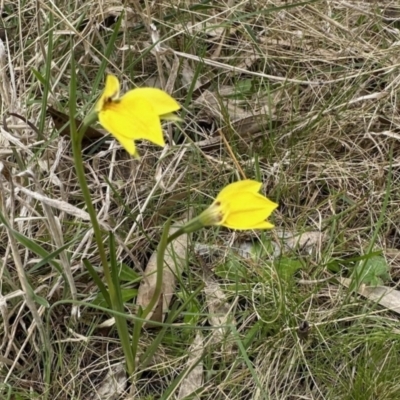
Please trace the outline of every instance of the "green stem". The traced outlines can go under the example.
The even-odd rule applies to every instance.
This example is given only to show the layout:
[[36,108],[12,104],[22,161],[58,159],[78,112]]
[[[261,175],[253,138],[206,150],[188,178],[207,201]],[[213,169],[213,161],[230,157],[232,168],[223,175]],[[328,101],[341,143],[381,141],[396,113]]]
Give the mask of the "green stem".
[[134,357],[134,361],[136,358],[139,342],[140,335],[143,324],[147,317],[153,310],[159,300],[162,293],[163,274],[164,260],[164,256],[167,245],[172,241],[168,236],[171,220],[169,219],[164,226],[163,232],[157,250],[157,261],[156,280],[156,284],[153,295],[150,301],[147,306],[144,310],[139,309],[137,316],[143,320],[135,322],[134,330],[132,336],[132,350]]
[[[87,183],[83,164],[81,144],[82,131],[75,131],[76,133],[70,136],[73,136],[72,145],[76,171],[79,183],[90,219],[94,233],[98,251],[103,269],[104,274],[108,287],[108,289],[113,310],[122,311],[117,307],[118,301],[117,293],[114,286],[107,257],[104,246],[101,229],[97,219],[97,214],[93,205],[89,189]],[[118,333],[124,353],[127,365],[128,374],[131,376],[134,371],[134,360],[130,345],[127,322],[125,318],[119,316],[115,316],[116,325]],[[73,129],[71,129],[71,134],[73,133]]]
[[168,245],[173,240],[169,240],[168,234],[170,226],[170,220],[168,220],[164,226],[163,233],[158,246],[157,253],[157,261],[156,282],[156,286],[151,300],[145,309],[143,310],[142,317],[144,319],[146,318],[156,305],[159,300],[162,290],[163,277],[164,259],[165,252]]
[[168,236],[169,230],[171,223],[170,219],[165,223],[163,231],[157,250],[157,260],[156,281],[156,285],[151,299],[147,306],[144,310],[138,309],[137,315],[142,321],[136,321],[135,324],[132,336],[132,353],[133,351],[135,362],[138,348],[140,335],[143,324],[147,317],[153,310],[157,304],[162,294],[164,259],[166,249],[171,242],[183,234],[187,234],[203,228],[204,226],[197,217],[187,223],[172,234],[173,235]]
[[[72,52],[71,59],[71,67],[70,98],[69,104],[70,120],[70,127],[74,160],[76,173],[93,229],[98,251],[103,269],[104,274],[108,287],[112,309],[118,311],[122,311],[119,306],[118,294],[114,284],[103,242],[102,234],[98,220],[96,211],[93,205],[85,174],[82,155],[82,139],[85,131],[90,124],[97,119],[97,115],[94,111],[86,117],[81,126],[77,129],[75,121],[76,107],[76,79],[74,57]],[[119,316],[115,316],[115,320],[118,333],[125,356],[127,371],[130,377],[134,372],[134,359],[129,340],[129,333],[127,321],[124,317]]]
[[195,231],[200,229],[204,227],[201,223],[198,218],[194,218],[187,223],[172,234],[173,235],[168,236],[169,229],[171,224],[171,220],[169,219],[164,226],[163,232],[158,246],[157,253],[157,261],[156,282],[156,286],[152,297],[149,303],[145,309],[141,313],[140,317],[145,320],[146,318],[156,305],[161,294],[162,288],[162,284],[164,261],[164,257],[167,246],[174,240],[183,234],[187,234]]
[[170,236],[168,237],[167,241],[167,245],[177,238],[178,237],[185,233],[188,234],[196,231],[201,229],[205,227],[198,215],[197,216],[189,221],[184,225],[181,227]]
[[90,192],[87,184],[83,162],[80,136],[80,132],[73,130],[71,125],[72,146],[75,168],[79,183],[86,206],[88,212],[90,217],[91,223],[93,229],[98,250],[105,277],[108,284],[110,292],[112,291],[112,280],[107,257],[104,247],[101,230],[97,219],[97,215],[92,202]]

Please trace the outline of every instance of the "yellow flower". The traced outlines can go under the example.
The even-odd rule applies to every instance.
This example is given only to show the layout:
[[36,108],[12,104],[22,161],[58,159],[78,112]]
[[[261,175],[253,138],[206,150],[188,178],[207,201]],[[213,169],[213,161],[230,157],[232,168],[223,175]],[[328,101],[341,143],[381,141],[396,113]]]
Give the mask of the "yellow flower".
[[266,220],[278,206],[278,205],[259,193],[262,183],[252,180],[243,180],[231,184],[225,187],[216,198],[212,205],[201,214],[200,213],[199,219],[203,226],[212,225],[219,225],[238,230],[257,229],[270,229],[275,226]]
[[118,79],[112,75],[108,75],[106,79],[105,89],[95,107],[101,125],[113,135],[121,144],[129,154],[138,156],[134,141],[144,139],[160,146],[165,146],[160,119],[179,120],[177,116],[172,113],[180,109],[180,105],[169,95],[165,92],[156,88],[139,88],[131,90],[119,97],[120,87]]

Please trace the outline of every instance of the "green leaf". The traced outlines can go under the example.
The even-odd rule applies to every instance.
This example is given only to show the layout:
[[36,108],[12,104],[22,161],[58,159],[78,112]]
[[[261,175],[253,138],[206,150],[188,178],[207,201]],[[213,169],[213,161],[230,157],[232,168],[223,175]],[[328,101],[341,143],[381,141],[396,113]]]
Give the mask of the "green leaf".
[[329,271],[334,273],[338,273],[341,269],[341,268],[338,261],[333,259],[329,261],[326,266]]
[[113,309],[120,312],[124,312],[124,307],[122,298],[120,280],[118,274],[118,264],[116,256],[115,241],[115,237],[113,233],[109,231],[109,238],[110,260],[110,268],[112,280],[112,284],[114,288],[114,297],[110,295],[111,302],[113,306]]
[[303,267],[302,261],[298,260],[300,259],[283,257],[276,262],[275,261],[275,266],[278,273],[281,277],[282,279],[287,280],[291,279],[295,273]]
[[354,271],[354,275],[358,280],[358,282],[373,286],[383,285],[383,284],[391,279],[389,272],[389,267],[384,257],[380,256],[374,256],[366,260],[358,262]]
[[102,281],[100,277],[88,259],[82,259],[83,263],[91,276],[96,285],[99,289],[101,293],[102,300],[105,300],[107,304],[111,309],[112,307],[110,296],[106,287]]
[[31,71],[38,81],[44,86],[48,85],[45,79],[40,73],[40,72],[35,69],[32,66]]
[[0,211],[0,221],[9,228],[12,234],[17,241],[43,259],[46,259],[58,272],[64,276],[62,268],[60,264],[54,260],[50,253],[49,253],[42,247],[34,241],[27,237],[10,227],[4,215]]
[[228,96],[228,98],[232,98],[237,100],[241,100],[245,99],[245,97],[253,93],[254,92],[253,87],[253,80],[251,79],[244,79],[246,80],[241,80],[237,82],[234,93],[232,95]]
[[123,303],[127,302],[136,297],[138,292],[138,289],[121,289],[121,294]]
[[254,261],[256,261],[265,258],[266,255],[275,253],[274,252],[274,248],[272,242],[269,240],[264,240],[261,242],[256,242],[251,245],[251,256]]
[[44,308],[49,308],[50,306],[48,302],[45,298],[42,297],[37,295],[34,293],[33,295],[35,302],[42,306],[46,307]]
[[90,303],[101,307],[108,308],[106,307],[111,308],[111,307],[106,300],[105,300],[102,292],[98,292],[96,296]]
[[65,244],[61,247],[54,251],[54,252],[50,253],[40,261],[33,266],[33,267],[28,270],[28,273],[31,274],[39,269],[45,265],[50,264],[50,262],[56,258],[60,253],[67,249],[79,239],[73,239],[73,240]]
[[121,265],[120,263],[118,267],[119,271],[119,278],[121,281],[130,282],[135,282],[140,280],[142,276],[137,273],[130,267],[126,264],[122,263]]
[[[129,302],[131,300],[137,296],[138,290],[136,289],[121,289],[121,294],[123,303]],[[99,292],[95,298],[91,303],[102,307],[107,307],[109,306],[104,297],[102,292]]]

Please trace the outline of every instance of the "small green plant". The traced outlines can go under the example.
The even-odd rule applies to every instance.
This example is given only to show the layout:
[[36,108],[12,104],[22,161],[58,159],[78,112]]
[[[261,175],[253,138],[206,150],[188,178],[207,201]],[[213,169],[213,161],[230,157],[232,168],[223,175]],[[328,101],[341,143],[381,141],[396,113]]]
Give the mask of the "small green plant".
[[354,273],[360,283],[363,283],[369,286],[377,286],[382,285],[391,279],[389,272],[389,267],[384,257],[380,256],[374,256],[365,260],[357,262]]

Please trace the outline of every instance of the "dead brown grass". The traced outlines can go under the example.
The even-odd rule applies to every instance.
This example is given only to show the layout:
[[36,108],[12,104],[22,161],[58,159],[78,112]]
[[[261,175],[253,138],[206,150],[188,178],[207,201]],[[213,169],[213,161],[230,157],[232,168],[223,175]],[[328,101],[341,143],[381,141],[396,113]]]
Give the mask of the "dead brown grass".
[[[42,0],[24,3],[4,2],[3,23],[6,33],[0,53],[1,107],[3,121],[0,128],[1,211],[12,228],[50,253],[66,243],[70,245],[56,258],[65,276],[48,263],[31,270],[43,258],[21,242],[13,246],[4,224],[0,226],[0,305],[2,316],[0,327],[0,377],[11,389],[11,398],[25,399],[29,391],[53,399],[93,399],[111,365],[119,364],[122,354],[112,328],[97,326],[109,317],[98,310],[80,307],[81,319],[68,303],[49,310],[21,290],[23,280],[17,273],[19,259],[32,290],[51,305],[64,298],[91,302],[98,292],[80,263],[83,257],[98,265],[99,261],[88,220],[78,213],[84,202],[77,181],[68,137],[59,136],[49,117],[40,128],[46,106],[44,85],[36,76],[45,76],[48,61],[51,57],[48,104],[67,114],[70,51],[69,42],[72,37],[79,78],[78,105],[82,117],[91,108],[102,87],[95,84],[116,19],[124,9],[123,20],[105,71],[118,74],[126,87],[147,85],[164,87],[186,106],[184,122],[180,131],[168,128],[169,145],[161,150],[144,143],[140,144],[141,161],[130,159],[114,140],[91,142],[85,151],[87,175],[100,222],[117,233],[119,259],[140,273],[153,251],[166,216],[178,216],[190,206],[199,207],[233,176],[254,176],[257,167],[269,196],[280,201],[280,209],[276,216],[276,226],[289,232],[308,230],[328,232],[329,240],[302,275],[302,279],[319,279],[327,270],[317,267],[330,259],[365,254],[384,205],[389,169],[392,175],[385,219],[374,246],[389,260],[393,282],[397,283],[400,244],[399,217],[400,114],[398,101],[400,54],[400,9],[396,1],[321,1],[307,2],[258,0],[205,2],[202,8],[194,1],[127,2],[122,6],[120,1],[82,2],[59,1],[56,5]],[[230,356],[209,352],[205,361],[209,373],[200,398],[258,399],[265,398],[298,399],[334,398],[328,387],[317,380],[309,387],[300,379],[305,370],[286,360],[296,360],[300,351],[290,335],[280,342],[281,350],[263,347],[263,339],[250,352],[258,382],[244,364],[235,364]],[[189,337],[183,333],[174,341],[171,334],[137,384],[135,398],[163,398],[175,376],[184,368]],[[311,314],[306,311],[314,302],[300,305],[296,318],[310,318],[317,324],[335,318],[345,294],[335,286],[324,285],[300,290],[321,300]],[[52,381],[46,385],[41,350],[48,339],[53,352]],[[150,23],[154,23],[162,40],[161,49],[151,48]],[[256,312],[240,323],[241,333],[251,328],[260,317]],[[225,249],[238,237],[226,232],[216,243]],[[210,243],[216,238],[206,233],[197,241]],[[143,335],[143,348],[151,342],[152,332]],[[54,19],[53,39],[49,33],[50,14]],[[39,198],[24,192],[24,187],[43,196]],[[127,314],[135,309],[131,302],[127,303]],[[128,398],[122,389],[116,398]],[[197,267],[195,282],[202,281]],[[50,205],[46,198],[60,201]],[[42,328],[47,339],[39,337]]]

